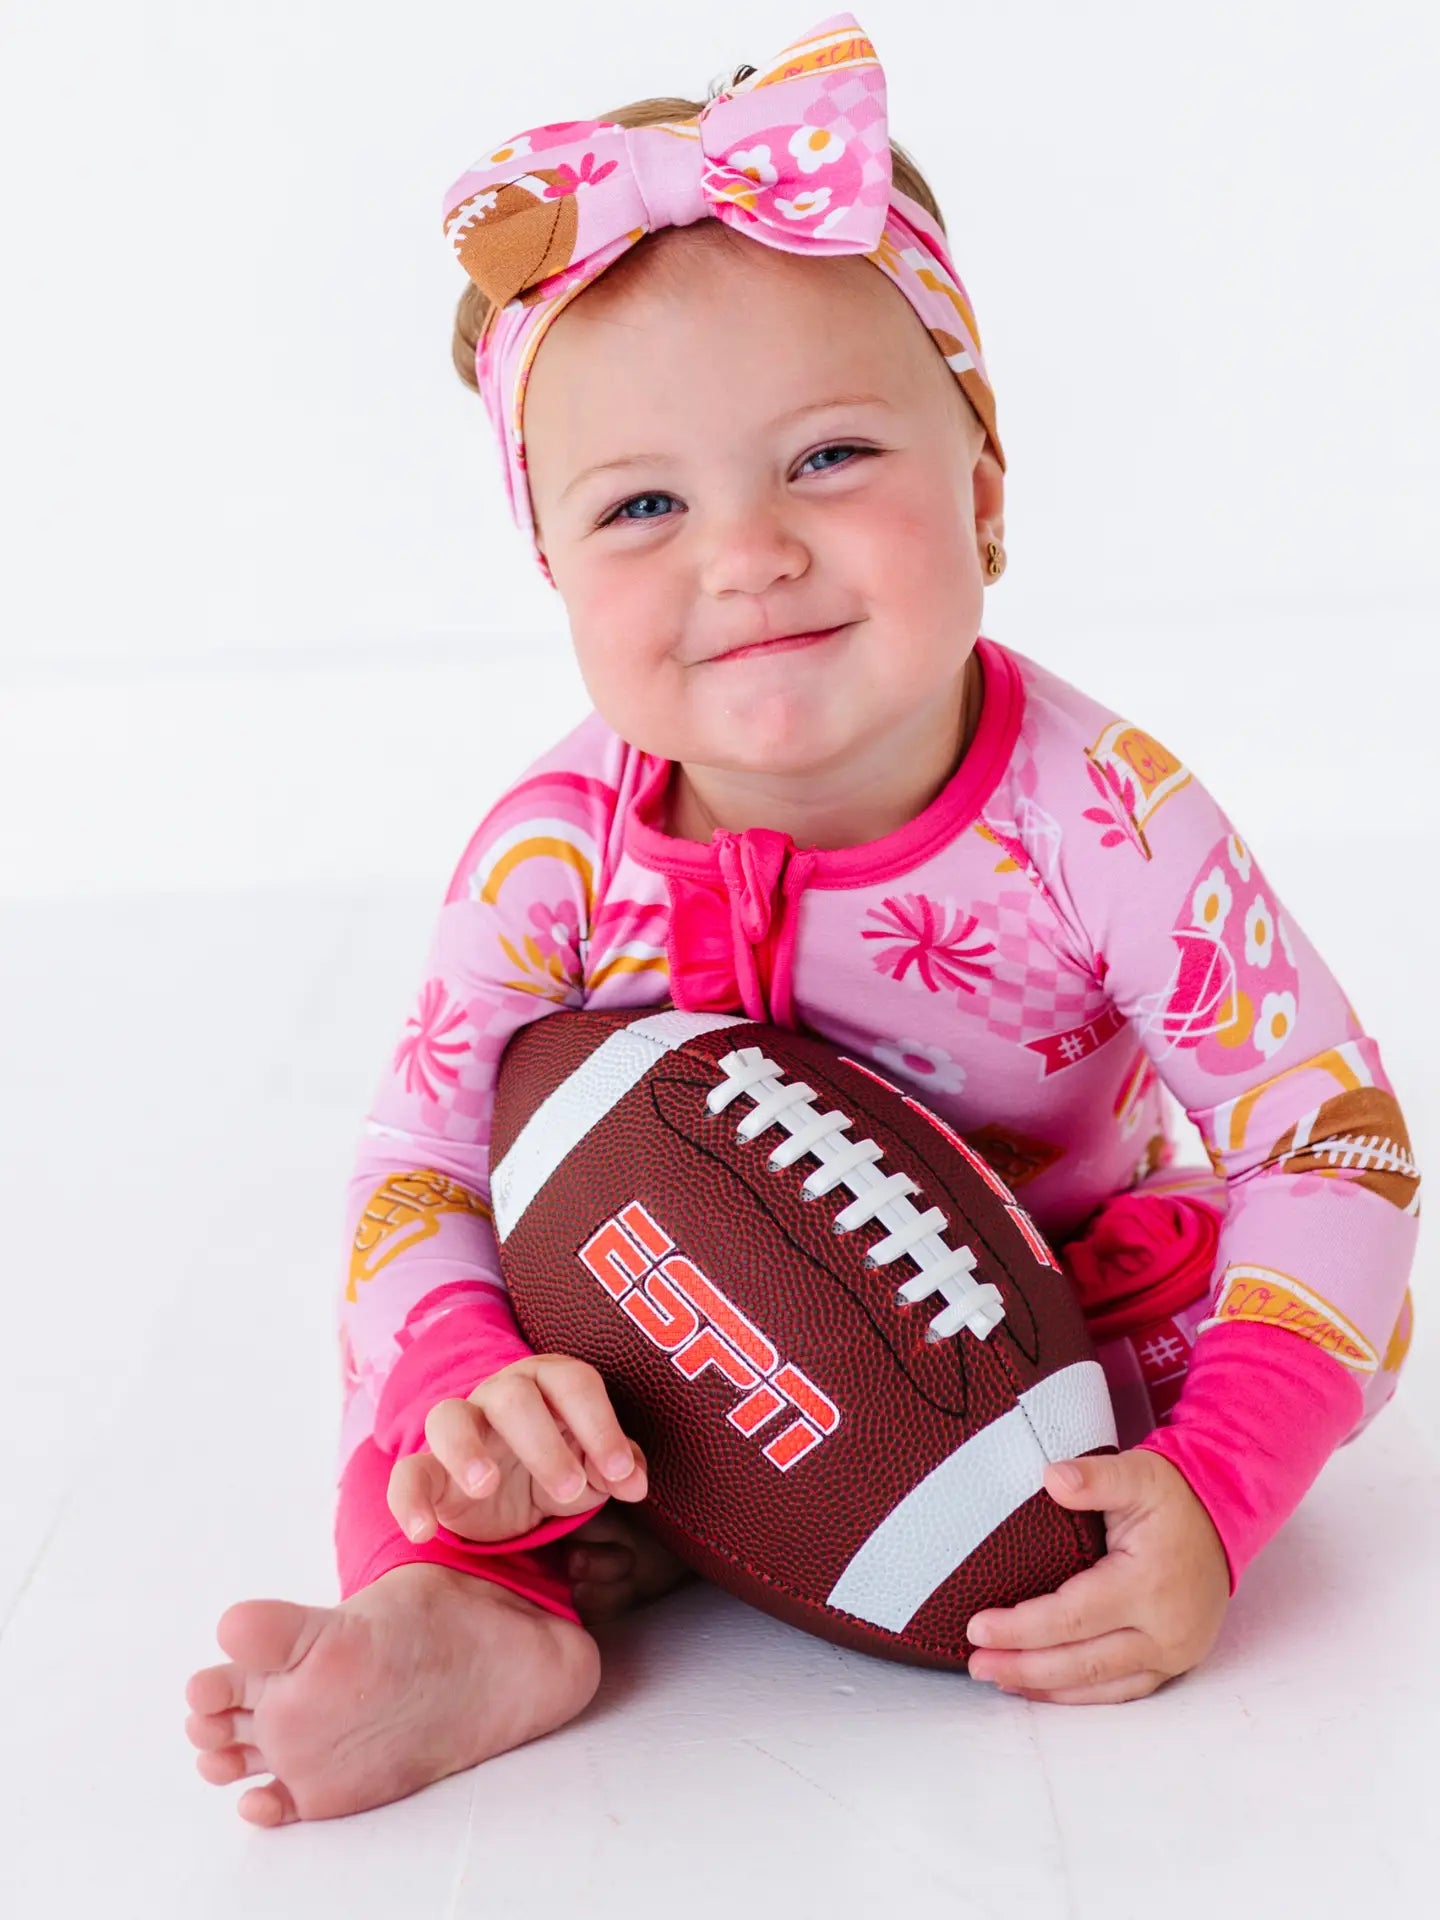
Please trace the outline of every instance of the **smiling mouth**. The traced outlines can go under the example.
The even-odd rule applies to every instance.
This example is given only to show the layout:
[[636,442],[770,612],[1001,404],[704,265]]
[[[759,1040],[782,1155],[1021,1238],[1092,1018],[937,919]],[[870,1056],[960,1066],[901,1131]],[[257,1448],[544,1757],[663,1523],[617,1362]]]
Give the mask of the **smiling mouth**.
[[711,658],[710,664],[732,661],[763,654],[774,654],[819,645],[845,630],[846,624],[828,629],[776,638],[769,641],[740,647]]

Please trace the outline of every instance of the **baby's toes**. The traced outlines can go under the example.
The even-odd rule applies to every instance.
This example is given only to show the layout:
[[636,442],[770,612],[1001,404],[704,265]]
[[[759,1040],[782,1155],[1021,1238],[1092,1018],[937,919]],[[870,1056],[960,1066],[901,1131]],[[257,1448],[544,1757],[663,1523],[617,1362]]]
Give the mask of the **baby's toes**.
[[271,1770],[259,1749],[250,1745],[228,1745],[217,1750],[198,1753],[196,1760],[196,1769],[207,1782],[219,1786],[229,1785],[243,1778]]
[[253,1789],[241,1796],[236,1804],[237,1810],[243,1818],[256,1825],[271,1827],[298,1821],[299,1815],[293,1796],[281,1780],[276,1778],[262,1787]]
[[254,1702],[245,1698],[246,1674],[244,1669],[232,1662],[199,1670],[190,1677],[185,1689],[185,1702],[198,1715],[215,1715],[230,1709],[252,1706]]
[[242,1743],[253,1738],[253,1714],[242,1710],[209,1715],[191,1714],[185,1722],[185,1732],[193,1745],[203,1750],[214,1751],[233,1744]]
[[573,1581],[594,1582],[602,1585],[617,1581],[633,1581],[635,1570],[635,1555],[628,1546],[592,1543],[571,1549],[568,1561],[569,1578]]
[[235,1603],[222,1614],[216,1628],[216,1637],[223,1649],[240,1668],[254,1671],[264,1676],[297,1666],[319,1638],[334,1610],[278,1600],[254,1600]]

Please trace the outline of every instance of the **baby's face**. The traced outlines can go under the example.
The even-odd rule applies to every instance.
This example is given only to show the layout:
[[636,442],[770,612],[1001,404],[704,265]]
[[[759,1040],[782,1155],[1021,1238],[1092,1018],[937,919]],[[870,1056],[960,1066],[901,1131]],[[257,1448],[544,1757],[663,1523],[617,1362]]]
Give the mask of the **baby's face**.
[[[823,773],[878,742],[913,738],[917,713],[956,699],[982,616],[984,540],[1003,538],[1003,475],[953,375],[900,291],[863,258],[800,259],[747,240],[732,247],[696,246],[657,263],[660,271],[612,289],[604,275],[558,316],[539,347],[526,394],[525,431],[531,493],[542,548],[565,605],[580,668],[597,710],[633,746],[683,763],[773,775]],[[734,650],[783,633],[844,628],[819,645],[734,656]],[[684,248],[687,229],[664,229],[659,242]],[[630,455],[635,464],[593,474],[586,469]]]

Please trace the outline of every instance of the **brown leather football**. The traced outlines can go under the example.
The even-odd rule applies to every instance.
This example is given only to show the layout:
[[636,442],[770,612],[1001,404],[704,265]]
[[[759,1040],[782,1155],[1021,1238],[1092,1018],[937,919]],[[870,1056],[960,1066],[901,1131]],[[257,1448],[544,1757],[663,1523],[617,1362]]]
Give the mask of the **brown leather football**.
[[781,1619],[840,1644],[916,1664],[963,1669],[971,1651],[964,1628],[975,1611],[1052,1592],[1106,1551],[1103,1515],[1062,1509],[1041,1485],[1046,1462],[1117,1448],[1111,1399],[1072,1288],[1029,1216],[985,1160],[924,1106],[823,1040],[732,1016],[669,1011],[547,1014],[514,1037],[502,1062],[494,1118],[491,1189],[501,1262],[520,1328],[535,1349],[581,1357],[601,1373],[621,1424],[647,1454],[650,1491],[638,1510],[657,1537],[704,1577]]

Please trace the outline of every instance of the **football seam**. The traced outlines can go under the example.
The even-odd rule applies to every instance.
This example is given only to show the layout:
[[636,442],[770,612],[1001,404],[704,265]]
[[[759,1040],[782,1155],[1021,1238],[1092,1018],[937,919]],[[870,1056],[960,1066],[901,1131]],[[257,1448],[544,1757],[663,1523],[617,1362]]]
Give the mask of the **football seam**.
[[[848,1087],[844,1081],[839,1081],[823,1067],[805,1061],[803,1077],[806,1081],[815,1081],[817,1094],[827,1082],[831,1100],[849,1114],[857,1107],[857,1096],[864,1098],[863,1089]],[[1033,1357],[1038,1365],[1039,1326],[1034,1310],[1010,1260],[993,1245],[987,1235],[977,1227],[976,1232],[985,1249],[1010,1281],[1015,1293],[1024,1299],[1036,1336],[1037,1354]],[[1043,1438],[1032,1420],[1023,1398],[1023,1391],[1009,1355],[1003,1347],[997,1346],[996,1351],[1009,1381],[1016,1406],[1021,1412],[1042,1455],[1048,1462],[1050,1457]],[[719,1063],[692,1042],[687,1042],[671,1052],[671,1059],[694,1059],[697,1065],[703,1065],[712,1079]],[[1056,1511],[1064,1515],[1070,1531],[1083,1554],[1088,1552],[1090,1544],[1085,1535],[1084,1515],[1067,1509],[1052,1501]],[[945,1183],[940,1178],[934,1166],[920,1149],[913,1149],[905,1142],[907,1153],[913,1151],[929,1172],[937,1190],[945,1192]],[[935,1411],[944,1411],[915,1383],[907,1368],[907,1376]],[[965,1380],[968,1412],[969,1388],[968,1372],[962,1363],[962,1374]],[[822,1045],[833,1045],[821,1036],[809,1036]],[[1061,1272],[1057,1277],[1058,1284],[1069,1285]],[[862,1308],[870,1318],[868,1310],[861,1301]],[[677,1131],[665,1120],[672,1133]],[[1016,1339],[1012,1331],[1008,1337]],[[967,1227],[973,1224],[966,1220]]]
[[[1013,1266],[977,1226],[975,1234],[991,1258],[1008,1279],[1025,1304],[1025,1309],[1031,1318],[1031,1326],[1035,1331],[1035,1343],[1037,1347],[1037,1361],[1039,1361],[1039,1339],[1041,1328],[1035,1316],[1035,1308],[1029,1304],[1029,1297],[1020,1283]],[[1016,1393],[1016,1403],[1025,1417],[1025,1424],[1035,1435],[1035,1442],[1048,1461],[1050,1456],[1035,1422],[1029,1415],[1029,1409],[1023,1399],[1023,1392],[1014,1372],[1010,1358],[1003,1348],[996,1348],[996,1352],[1004,1364],[1004,1368]],[[1087,1529],[1084,1513],[1071,1513],[1070,1507],[1063,1507],[1057,1499],[1051,1502],[1059,1513],[1064,1513],[1071,1533],[1082,1553],[1089,1553],[1092,1544],[1087,1539]],[[924,1167],[928,1167],[932,1177],[943,1191],[943,1181],[939,1181],[939,1176],[920,1148],[916,1148],[916,1155]],[[1069,1282],[1063,1272],[1056,1276],[1056,1283],[1069,1287]],[[1009,1338],[1016,1338],[1013,1331]],[[995,1331],[1000,1333],[1000,1327],[996,1327]]]
[[[697,1044],[698,1037],[666,1049],[651,1041],[657,1058],[638,1083],[644,1085],[656,1115],[671,1135],[679,1137],[679,1130],[661,1113],[654,1099],[655,1067],[663,1063],[689,1064],[703,1077],[708,1091],[716,1082],[718,1059]],[[845,1110],[864,1117],[868,1098],[863,1087],[849,1085],[815,1063],[803,1062],[803,1077],[817,1081],[817,1093],[823,1085],[829,1089],[829,1097]],[[825,1611],[817,1608],[815,1602],[795,1593],[777,1581],[752,1568],[744,1558],[711,1546],[706,1549],[725,1563],[741,1568],[760,1585],[781,1594],[791,1603],[806,1610]],[[895,1634],[837,1608],[827,1610],[842,1615],[867,1633],[940,1654],[952,1654],[948,1643],[912,1635]],[[997,1353],[1007,1377],[1016,1406],[1020,1409],[1043,1456],[1050,1458],[1021,1397],[1022,1392],[1008,1352],[997,1346]],[[1024,1300],[1038,1339],[1038,1326],[1027,1296],[1017,1278],[1012,1264],[977,1227],[975,1232],[989,1255],[1008,1277],[1016,1294]],[[898,1366],[904,1364],[875,1320],[869,1305],[847,1286],[844,1291],[858,1304],[880,1342]],[[1081,1552],[1088,1552],[1089,1544],[1084,1535],[1084,1514],[1073,1513],[1051,1501],[1056,1511],[1063,1514]],[[945,1184],[924,1152],[902,1141],[906,1154],[913,1153],[928,1171],[935,1186],[943,1193]],[[905,1367],[906,1378],[935,1413],[957,1418],[948,1408],[938,1405]],[[754,1031],[757,1023],[750,1021],[727,1031],[727,1053],[744,1044],[743,1036],[746,1030]],[[766,1209],[767,1215],[786,1240],[813,1268],[819,1264]],[[700,1150],[753,1195],[754,1190],[723,1159],[703,1145]],[[965,1392],[965,1414],[970,1410],[970,1380],[962,1359],[960,1370]],[[683,1536],[684,1530],[676,1518],[657,1502],[657,1508]],[[694,1085],[684,1074],[670,1073],[663,1077]],[[833,1045],[817,1035],[803,1036],[820,1045]],[[632,1017],[645,1018],[655,1010],[647,1007]],[[685,1136],[695,1146],[694,1136]],[[622,1019],[616,1027],[629,1024]],[[648,1041],[650,1036],[636,1035]]]
[[[979,1223],[972,1221],[968,1216],[955,1223],[965,1230],[967,1240],[973,1235],[981,1244],[990,1257],[1010,1281],[1015,1294],[1022,1303],[1034,1334],[1034,1352],[1027,1348],[1010,1325],[1008,1313],[995,1332],[1004,1331],[1006,1338],[1015,1343],[1031,1362],[1038,1365],[1039,1359],[1039,1327],[1034,1308],[1012,1262],[997,1246]],[[919,1149],[912,1149],[907,1142],[902,1142],[906,1154],[913,1153],[930,1175],[931,1197],[945,1194],[945,1183],[934,1163]],[[856,1103],[849,1097],[852,1090],[830,1078],[828,1085],[828,1098],[844,1109],[853,1109]],[[1010,1384],[1017,1397],[1022,1390],[1009,1358],[1003,1347],[997,1344],[996,1350],[1004,1362]],[[822,1070],[816,1069],[806,1062],[804,1076],[823,1082],[828,1078]],[[716,1063],[701,1053],[696,1060],[709,1069],[706,1079],[713,1082]],[[657,1108],[657,1114],[672,1134],[679,1135],[679,1130]],[[851,1123],[855,1125],[867,1125],[872,1116],[865,1116],[862,1120],[863,1109]],[[685,1084],[695,1084],[685,1080],[683,1075],[671,1074],[662,1077],[678,1080]],[[910,1255],[901,1256],[908,1260],[918,1273],[920,1268]],[[899,1168],[899,1163],[893,1154],[887,1154],[886,1159]],[[648,1084],[653,1085],[655,1076],[651,1074],[645,1076]],[[686,1054],[688,1048],[675,1049],[675,1054]],[[784,1234],[784,1229],[777,1220],[776,1224]],[[961,1337],[958,1333],[950,1338],[957,1339]],[[822,1088],[817,1085],[817,1094]],[[883,1118],[879,1124],[884,1125]],[[1064,1281],[1062,1273],[1059,1278]]]
[[[793,1237],[790,1231],[759,1198],[744,1177],[719,1154],[690,1134],[684,1134],[661,1111],[655,1100],[654,1079],[647,1075],[647,1088],[658,1119],[672,1136],[684,1139],[688,1147],[700,1153],[751,1196],[774,1228],[811,1269],[840,1285],[865,1317],[883,1348],[932,1411],[946,1418],[969,1418],[971,1397],[970,1382],[963,1354],[958,1355],[963,1390],[961,1407],[941,1403],[918,1381],[895,1350],[876,1316],[877,1310],[861,1295],[856,1293],[841,1277],[825,1266],[804,1246]],[[683,1085],[695,1085],[682,1076],[668,1076]]]

